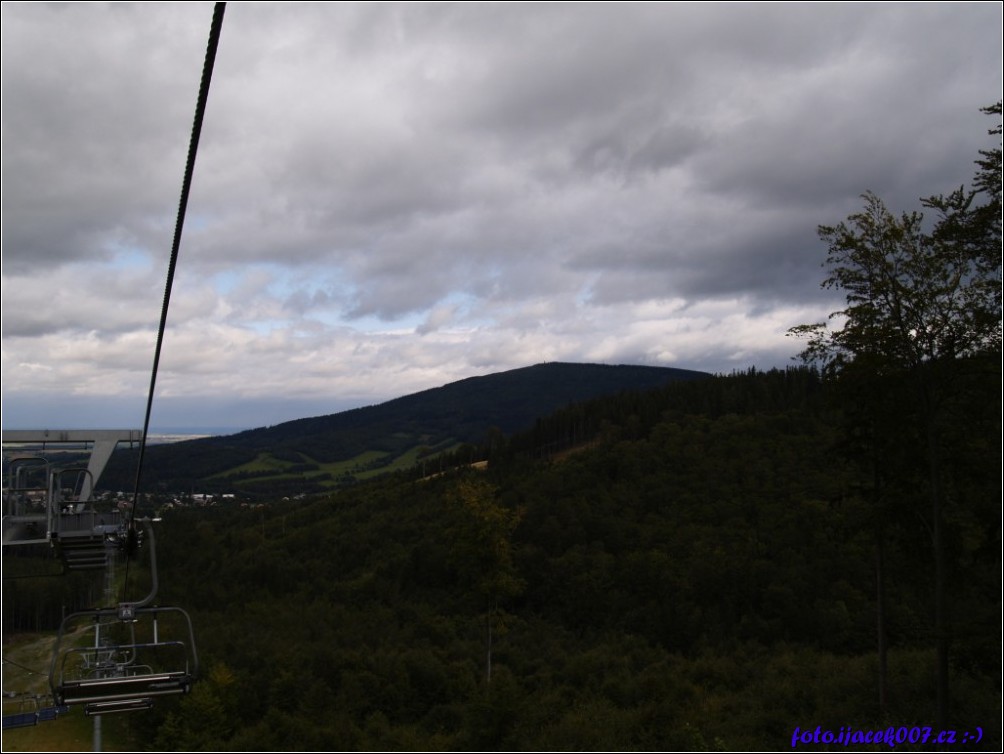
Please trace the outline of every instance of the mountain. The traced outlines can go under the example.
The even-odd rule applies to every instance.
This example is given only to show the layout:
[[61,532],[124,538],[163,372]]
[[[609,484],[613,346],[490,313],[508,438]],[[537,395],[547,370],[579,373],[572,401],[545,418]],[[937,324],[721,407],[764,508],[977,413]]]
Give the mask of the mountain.
[[[876,433],[861,434],[859,396],[812,369],[725,375],[601,397],[562,408],[498,443],[485,472],[461,466],[421,480],[393,473],[314,499],[168,510],[157,525],[158,601],[190,612],[202,671],[191,695],[158,697],[152,709],[106,722],[120,739],[154,751],[773,751],[813,739],[816,724],[838,744],[863,742],[862,731],[925,733],[923,726],[889,727],[891,721],[931,720],[936,696],[930,531],[924,501],[929,479],[915,452],[927,430],[904,394],[901,418],[883,424],[861,417]],[[953,505],[944,523],[950,548],[952,713],[945,729],[970,737],[969,750],[1000,751],[1000,372],[990,359],[958,392],[942,426],[946,450],[942,481]],[[72,597],[87,604],[103,595],[104,572],[82,571],[77,583],[49,578],[4,580],[4,636],[57,628]],[[31,683],[33,661],[3,669],[14,689]],[[575,429],[575,453],[536,454]],[[123,594],[144,595],[150,575],[138,568]],[[161,643],[182,638],[165,619],[158,628]],[[888,673],[881,673],[879,643],[885,641]]]
[[[207,492],[244,492],[266,494],[316,491],[398,469],[407,468],[438,455],[458,451],[463,445],[483,443],[491,433],[508,435],[532,427],[537,419],[574,403],[627,391],[642,391],[661,387],[671,382],[704,379],[711,375],[695,371],[655,366],[547,363],[466,379],[368,407],[317,417],[300,419],[220,437],[207,438],[148,448],[143,471],[143,489],[192,490],[194,485]],[[116,453],[103,479],[102,488],[128,489],[130,469],[135,469],[135,453]]]
[[[927,481],[914,452],[926,430],[909,406],[902,420],[886,426],[891,449],[876,476],[873,436],[850,435],[840,388],[808,369],[741,373],[598,398],[550,414],[529,432],[550,443],[549,428],[576,425],[578,450],[539,464],[499,452],[484,473],[462,468],[421,481],[395,473],[312,500],[169,510],[157,526],[161,602],[191,611],[203,673],[191,695],[159,701],[143,714],[116,716],[114,723],[134,726],[131,739],[159,751],[775,751],[812,738],[817,725],[848,743],[865,731],[925,731],[908,721],[931,720],[935,697],[930,538],[924,503]],[[972,737],[968,750],[1000,751],[1000,382],[987,367],[981,389],[961,390],[943,428],[954,452],[946,455],[943,482],[951,492],[949,593],[952,597],[952,728]],[[14,579],[4,583],[4,598],[29,622],[47,608],[58,624],[61,599],[40,600],[40,587]],[[882,704],[876,622],[886,624],[889,694]]]

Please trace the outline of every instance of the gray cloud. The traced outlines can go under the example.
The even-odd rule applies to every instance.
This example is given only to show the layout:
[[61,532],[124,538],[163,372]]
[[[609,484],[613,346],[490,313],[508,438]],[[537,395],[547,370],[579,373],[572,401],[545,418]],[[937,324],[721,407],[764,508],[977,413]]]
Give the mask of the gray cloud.
[[[783,364],[798,347],[783,336],[788,326],[825,316],[835,303],[819,286],[824,253],[814,229],[858,209],[860,192],[874,189],[894,210],[916,208],[919,196],[948,191],[969,179],[990,125],[978,109],[1000,97],[1001,9],[996,4],[595,4],[231,3],[225,20],[181,252],[164,359],[164,390],[174,406],[219,394],[262,405],[280,394],[316,405],[372,402],[473,374],[545,360],[623,360],[717,370]],[[67,389],[89,396],[144,389],[211,10],[209,3],[135,4],[3,4],[3,329],[5,405],[27,391]]]

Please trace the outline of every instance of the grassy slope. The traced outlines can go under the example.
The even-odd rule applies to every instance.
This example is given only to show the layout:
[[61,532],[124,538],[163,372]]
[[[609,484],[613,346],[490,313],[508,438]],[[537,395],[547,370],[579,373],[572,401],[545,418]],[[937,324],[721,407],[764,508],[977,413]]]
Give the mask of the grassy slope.
[[[321,486],[336,487],[340,478],[349,474],[359,480],[370,479],[385,473],[409,469],[421,463],[424,450],[429,446],[419,442],[395,454],[377,450],[368,450],[348,459],[324,463],[303,454],[303,463],[316,463],[318,469],[309,474],[330,474],[331,480]],[[211,479],[220,480],[242,473],[262,474],[247,481],[261,482],[302,478],[303,472],[291,471],[293,464],[262,451],[255,460],[215,474]],[[457,449],[461,445],[446,439],[439,452],[448,453]],[[433,460],[439,453],[425,455],[426,460]],[[243,482],[236,479],[234,485],[238,490]]]
[[[27,634],[5,639],[4,653],[5,661],[4,682],[5,691],[15,690],[21,694],[40,695],[39,707],[51,706],[51,698],[44,698],[49,692],[47,675],[53,649],[54,636],[50,634],[36,635]],[[85,716],[82,709],[78,707],[52,721],[39,723],[35,726],[3,731],[3,751],[89,751],[93,749],[94,720]],[[122,716],[102,717],[102,748],[107,751],[133,751],[144,747],[133,740]],[[4,715],[33,711],[34,702],[5,699],[3,709]]]

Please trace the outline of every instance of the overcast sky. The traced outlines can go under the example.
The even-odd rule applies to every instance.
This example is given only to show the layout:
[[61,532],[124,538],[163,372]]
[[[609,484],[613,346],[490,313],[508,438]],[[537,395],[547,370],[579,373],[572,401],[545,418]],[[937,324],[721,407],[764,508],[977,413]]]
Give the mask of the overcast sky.
[[[837,222],[861,206],[859,194],[872,189],[895,211],[919,208],[918,198],[968,184],[994,121],[978,111],[1001,97],[1001,3],[681,4],[286,3],[228,4],[171,299],[152,426],[254,427],[371,404],[467,377],[550,361],[650,364],[710,371],[786,366],[800,346],[784,333],[795,324],[821,320],[840,303],[820,287],[825,247],[815,234],[818,224]],[[141,427],[191,126],[213,7],[211,3],[2,3],[2,378],[4,427]]]

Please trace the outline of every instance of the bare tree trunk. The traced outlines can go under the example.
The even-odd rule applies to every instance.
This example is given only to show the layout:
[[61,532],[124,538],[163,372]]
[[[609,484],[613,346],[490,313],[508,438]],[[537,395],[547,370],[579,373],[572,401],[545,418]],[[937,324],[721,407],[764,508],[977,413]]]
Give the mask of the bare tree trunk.
[[492,669],[492,603],[490,599],[489,601],[487,615],[487,647],[486,670],[486,681],[489,685],[491,681]]
[[931,459],[932,465],[932,493],[933,542],[935,573],[934,598],[934,613],[936,648],[936,724],[939,729],[946,729],[948,724],[949,686],[949,650],[948,599],[946,587],[946,569],[942,514],[942,499],[940,487],[940,470],[937,465],[938,458],[933,454]]
[[937,413],[930,386],[926,378],[922,384],[924,404],[929,474],[929,489],[932,519],[932,543],[934,559],[934,623],[936,650],[936,699],[935,722],[939,729],[947,729],[950,697],[949,684],[949,652],[950,644],[947,583],[943,517],[944,493],[942,487],[941,458],[937,428]]
[[885,721],[888,705],[888,668],[887,655],[888,651],[886,627],[885,602],[885,579],[884,566],[885,546],[884,523],[880,521],[877,531],[876,554],[876,603],[877,625],[878,675],[878,687],[880,719]]

